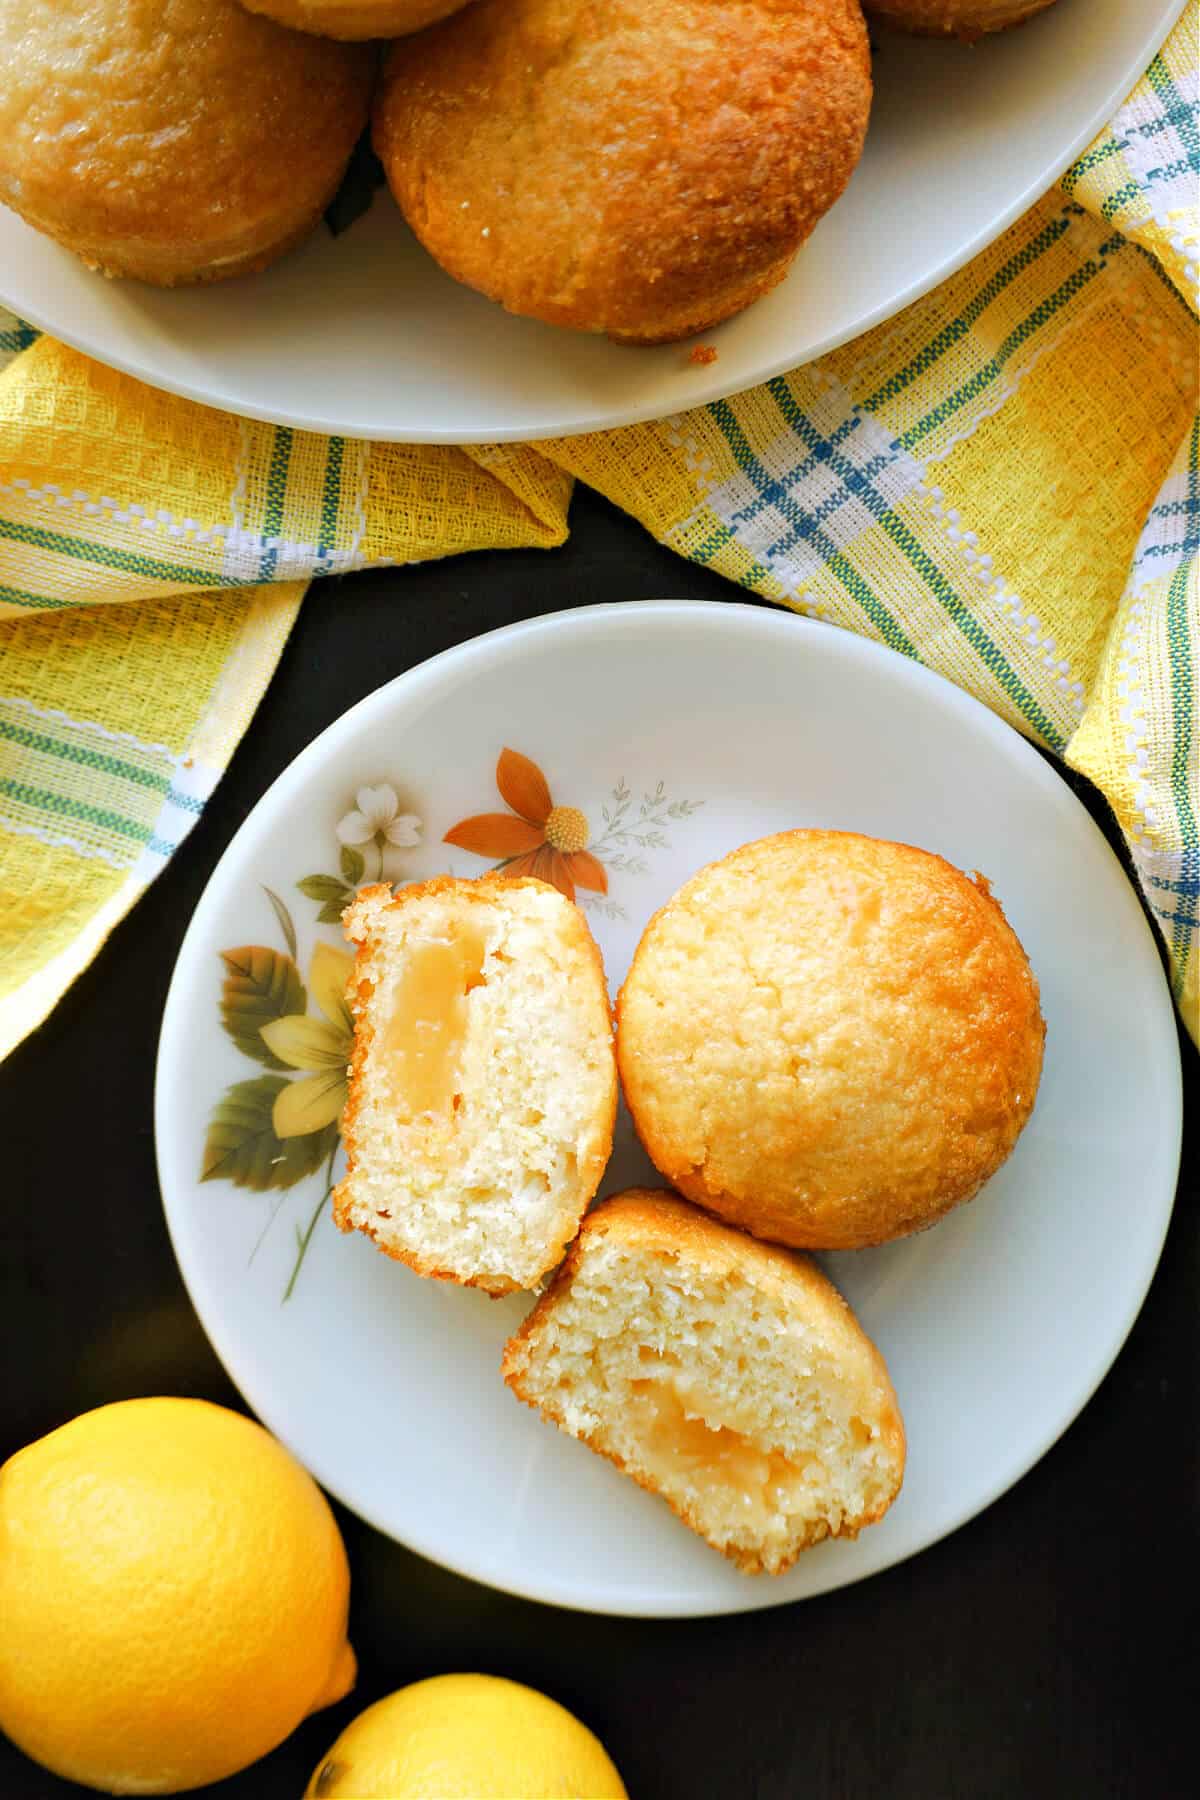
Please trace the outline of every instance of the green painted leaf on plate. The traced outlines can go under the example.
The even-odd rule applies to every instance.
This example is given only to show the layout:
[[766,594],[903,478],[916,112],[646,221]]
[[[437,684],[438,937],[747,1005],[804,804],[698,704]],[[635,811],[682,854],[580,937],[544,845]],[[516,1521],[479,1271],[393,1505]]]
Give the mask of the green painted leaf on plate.
[[245,946],[221,952],[227,972],[221,990],[220,1015],[224,1029],[243,1053],[271,1069],[283,1069],[286,1065],[273,1054],[260,1035],[262,1026],[284,1016],[305,1012],[307,1001],[306,992],[294,960],[266,946]]
[[201,1180],[225,1179],[242,1188],[258,1191],[289,1188],[316,1170],[331,1153],[338,1138],[336,1123],[314,1134],[281,1140],[274,1131],[273,1110],[279,1093],[289,1085],[285,1076],[265,1075],[231,1085],[216,1104],[211,1115],[202,1158]]
[[365,859],[361,851],[351,846],[342,846],[340,858],[340,867],[345,881],[352,886],[356,886],[362,881],[365,871]]
[[346,885],[340,878],[321,874],[313,874],[297,882],[298,889],[309,898],[323,904],[337,904],[343,908],[354,896],[354,890]]
[[297,937],[290,912],[283,900],[271,888],[264,886],[264,891],[271,904],[281,928],[290,955],[295,959],[298,954]]

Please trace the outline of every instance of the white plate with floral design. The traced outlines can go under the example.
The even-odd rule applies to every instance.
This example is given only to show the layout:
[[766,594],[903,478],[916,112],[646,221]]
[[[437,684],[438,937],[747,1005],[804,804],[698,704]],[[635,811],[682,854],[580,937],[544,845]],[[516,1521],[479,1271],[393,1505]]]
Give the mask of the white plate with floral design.
[[[1103,1377],[1139,1309],[1158,1257],[1175,1189],[1180,1127],[1179,1063],[1172,1011],[1152,934],[1116,858],[1070,789],[1015,732],[949,684],[899,656],[823,624],[742,605],[664,602],[587,609],[521,624],[454,649],[381,688],[319,737],[274,784],[235,837],[198,907],[175,969],[160,1045],[156,1123],[161,1181],[174,1245],[193,1300],[217,1351],[252,1406],[330,1491],[384,1532],[459,1572],[523,1595],[595,1611],[693,1616],[759,1607],[830,1589],[885,1567],[931,1543],[997,1497],[1055,1441]],[[916,1240],[823,1259],[886,1356],[909,1427],[905,1490],[885,1520],[854,1542],[822,1543],[781,1579],[743,1577],[680,1525],[662,1504],[516,1402],[499,1379],[501,1346],[529,1305],[423,1280],[332,1225],[327,1195],[340,1163],[336,1124],[348,1043],[338,911],[358,882],[478,874],[514,852],[578,895],[599,940],[615,992],[648,916],[700,865],[761,834],[798,825],[843,827],[920,844],[989,876],[1040,977],[1049,1037],[1037,1111],[1010,1161],[974,1202]],[[624,1121],[604,1193],[651,1174]]]

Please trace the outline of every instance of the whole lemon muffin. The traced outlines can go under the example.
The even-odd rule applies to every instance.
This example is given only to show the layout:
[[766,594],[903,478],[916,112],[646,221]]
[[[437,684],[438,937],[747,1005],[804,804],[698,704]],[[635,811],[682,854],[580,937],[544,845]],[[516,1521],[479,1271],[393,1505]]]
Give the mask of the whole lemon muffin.
[[618,999],[618,1066],[630,1112],[649,1156],[682,1194],[756,1235],[797,1247],[853,1249],[919,1231],[974,1194],[1009,1155],[1034,1106],[1045,1038],[1038,989],[1024,952],[982,877],[969,878],[940,857],[920,849],[843,832],[797,830],[750,843],[695,875],[650,922]]
[[1053,4],[1055,0],[864,0],[864,9],[903,29],[922,34],[956,36],[969,41],[1023,22]]
[[329,45],[247,12],[233,0],[0,0],[0,201],[106,274],[133,276],[160,286],[227,277],[264,267],[307,234],[332,198],[367,116],[376,53],[369,46]]
[[332,38],[350,40],[399,37],[425,28],[466,4],[468,0],[241,0],[252,11],[261,13],[300,30]]
[[744,308],[782,279],[802,242],[845,187],[861,152],[871,97],[867,36],[858,0],[609,0],[479,0],[446,22],[392,47],[375,110],[373,139],[394,194],[418,238],[450,274],[517,313],[639,344],[670,341],[706,328]]

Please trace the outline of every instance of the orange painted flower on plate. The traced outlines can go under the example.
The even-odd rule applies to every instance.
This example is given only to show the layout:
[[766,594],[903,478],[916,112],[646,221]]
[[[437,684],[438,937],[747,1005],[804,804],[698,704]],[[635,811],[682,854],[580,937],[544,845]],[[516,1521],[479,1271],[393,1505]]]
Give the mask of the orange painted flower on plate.
[[591,830],[585,814],[577,807],[555,804],[543,772],[531,759],[506,747],[497,761],[496,778],[497,791],[512,811],[478,814],[461,821],[445,834],[444,841],[480,856],[496,859],[496,867],[509,877],[534,876],[555,886],[572,901],[578,886],[606,895],[609,886],[603,865],[587,849]]

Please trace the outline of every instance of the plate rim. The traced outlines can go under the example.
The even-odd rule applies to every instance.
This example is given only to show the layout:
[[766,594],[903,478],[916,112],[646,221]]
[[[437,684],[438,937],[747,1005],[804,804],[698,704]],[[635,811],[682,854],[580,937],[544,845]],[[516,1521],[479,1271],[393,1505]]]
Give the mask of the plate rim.
[[[683,411],[691,411],[739,395],[827,355],[893,317],[923,297],[989,246],[1053,184],[1116,112],[1180,18],[1189,0],[1173,0],[1165,33],[1159,19],[1137,39],[1139,47],[1120,79],[1109,84],[1086,115],[1086,121],[1047,165],[970,238],[906,286],[797,353],[794,349],[763,364],[752,377],[726,385],[718,374],[690,390]],[[9,299],[0,267],[0,303],[53,338],[105,365],[155,388],[218,411],[285,428],[360,441],[462,445],[546,441],[654,422],[681,409],[662,410],[661,399],[593,416],[567,419],[532,427],[476,426],[469,430],[414,424],[387,426],[319,417],[289,408],[264,407],[236,394],[201,388],[186,379],[164,379],[131,356],[104,354],[80,331],[61,332],[39,308]]]
[[[219,856],[192,913],[172,968],[155,1058],[153,1124],[160,1200],[179,1274],[202,1329],[225,1372],[251,1412],[287,1446],[328,1495],[381,1535],[451,1573],[525,1600],[603,1616],[639,1618],[696,1618],[726,1616],[800,1603],[898,1567],[973,1521],[1037,1465],[1084,1410],[1114,1365],[1144,1305],[1160,1261],[1177,1194],[1183,1128],[1182,1069],[1176,1020],[1158,943],[1136,888],[1103,832],[1056,769],[1014,728],[954,682],[887,647],[823,621],[744,602],[684,599],[644,599],[563,609],[496,628],[449,647],[371,690],[325,727],[282,769],[251,808]],[[780,638],[797,631],[853,662],[863,662],[924,688],[1016,757],[1033,780],[1075,809],[1124,880],[1143,938],[1159,970],[1156,1035],[1169,1092],[1164,1093],[1164,1196],[1159,1224],[1130,1290],[1131,1301],[1111,1327],[1109,1346],[1076,1386],[1055,1422],[1035,1444],[1008,1459],[980,1496],[934,1533],[882,1563],[859,1567],[843,1559],[830,1564],[830,1578],[803,1595],[776,1595],[761,1586],[723,1600],[681,1592],[634,1604],[611,1592],[591,1600],[564,1594],[463,1556],[452,1560],[423,1533],[402,1537],[371,1508],[359,1504],[328,1469],[300,1454],[290,1434],[259,1411],[250,1391],[256,1385],[252,1366],[247,1384],[235,1369],[255,1356],[240,1357],[227,1332],[219,1303],[205,1309],[185,1260],[183,1242],[190,1207],[172,1193],[167,1162],[176,1102],[169,1095],[176,1043],[186,1044],[184,977],[203,927],[210,897],[268,804],[273,812],[304,784],[310,769],[371,714],[389,709],[397,688],[411,689],[409,704],[448,662],[486,660],[499,639],[518,649],[529,638],[551,637],[579,623],[582,615],[600,628],[640,618],[722,624],[737,621]]]

